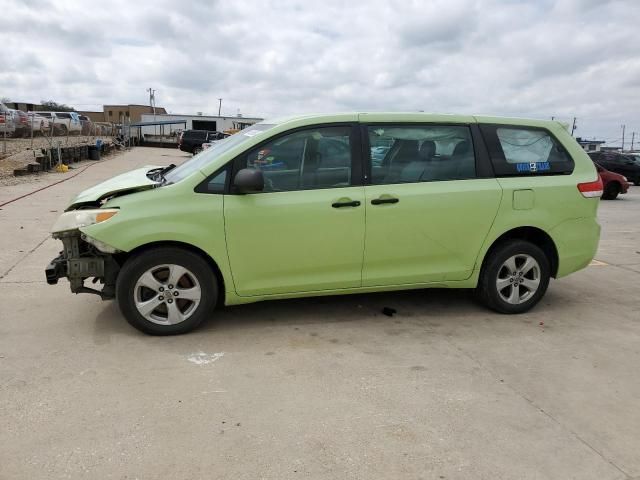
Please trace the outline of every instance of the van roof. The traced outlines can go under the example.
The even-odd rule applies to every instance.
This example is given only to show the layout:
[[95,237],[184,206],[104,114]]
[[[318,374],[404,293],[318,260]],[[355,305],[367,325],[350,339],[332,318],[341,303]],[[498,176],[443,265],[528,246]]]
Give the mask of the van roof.
[[342,113],[292,115],[266,119],[261,123],[278,125],[288,123],[302,124],[316,122],[330,123],[335,122],[351,122],[355,121],[366,122],[390,122],[397,121],[404,122],[471,123],[480,123],[537,126],[544,127],[555,126],[563,123],[553,120],[533,119],[529,118],[476,115],[468,115],[414,112],[346,112]]

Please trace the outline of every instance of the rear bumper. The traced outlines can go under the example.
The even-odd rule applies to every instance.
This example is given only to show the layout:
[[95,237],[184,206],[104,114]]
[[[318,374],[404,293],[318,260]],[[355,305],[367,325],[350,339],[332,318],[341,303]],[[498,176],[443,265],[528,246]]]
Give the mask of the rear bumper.
[[594,217],[569,220],[564,222],[552,229],[550,233],[556,244],[559,262],[557,276],[559,278],[584,268],[588,265],[595,256],[598,248],[601,228]]

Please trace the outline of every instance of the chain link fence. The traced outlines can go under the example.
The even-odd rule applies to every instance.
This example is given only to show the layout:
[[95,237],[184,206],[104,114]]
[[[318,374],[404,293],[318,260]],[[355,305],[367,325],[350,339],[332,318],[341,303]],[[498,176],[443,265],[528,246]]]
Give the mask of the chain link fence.
[[74,112],[26,112],[10,109],[2,106],[0,113],[0,154],[4,157],[26,150],[49,149],[57,147],[63,147],[95,144],[99,138],[103,141],[112,140],[118,135],[118,127],[110,123],[102,122],[93,122],[89,119]]

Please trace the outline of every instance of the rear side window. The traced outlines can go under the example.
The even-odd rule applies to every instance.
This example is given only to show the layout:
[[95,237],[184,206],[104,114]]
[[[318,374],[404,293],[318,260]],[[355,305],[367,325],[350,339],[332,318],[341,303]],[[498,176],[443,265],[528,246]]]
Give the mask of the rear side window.
[[574,166],[573,160],[566,150],[550,132],[543,128],[497,125],[482,125],[481,129],[489,150],[496,175],[501,176],[523,176],[554,174],[569,174],[573,172]]
[[368,133],[370,152],[371,184],[415,183],[422,182],[456,180],[475,178],[476,174],[474,149],[470,130],[468,126],[446,125],[436,125],[399,124],[395,125],[372,125],[368,127]]
[[186,131],[184,134],[184,138],[203,139],[207,138],[206,137],[207,132],[205,131],[195,131],[191,130],[193,131]]

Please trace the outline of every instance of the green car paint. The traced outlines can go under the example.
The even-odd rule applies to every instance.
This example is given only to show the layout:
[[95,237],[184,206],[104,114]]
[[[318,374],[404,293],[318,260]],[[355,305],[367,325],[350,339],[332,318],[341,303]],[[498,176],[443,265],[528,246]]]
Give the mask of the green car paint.
[[[558,256],[556,278],[585,267],[596,253],[600,229],[596,222],[597,198],[584,198],[576,184],[597,181],[597,173],[587,155],[559,123],[550,121],[411,113],[348,114],[299,116],[264,122],[272,126],[262,131],[238,132],[242,141],[220,154],[213,148],[198,155],[200,167],[176,183],[162,186],[146,177],[147,168],[124,174],[79,194],[68,209],[103,201],[101,208],[116,208],[119,212],[109,220],[80,228],[82,233],[122,252],[134,252],[149,245],[172,244],[189,246],[205,253],[218,268],[225,289],[224,304],[231,305],[269,299],[432,287],[475,288],[486,255],[497,240],[512,230],[528,226],[546,233],[552,240]],[[515,176],[376,185],[367,184],[342,187],[238,195],[198,193],[194,190],[208,177],[264,141],[294,129],[330,124],[381,124],[503,125],[544,128],[556,137],[575,162],[570,175]],[[398,204],[371,205],[372,199],[399,198]],[[360,208],[332,208],[332,203],[360,202]]]
[[118,175],[80,193],[74,197],[69,206],[66,210],[72,210],[84,204],[95,202],[107,196],[113,195],[128,191],[146,190],[154,187],[158,183],[148,178],[146,174],[150,170],[161,167],[149,165],[135,170]]

